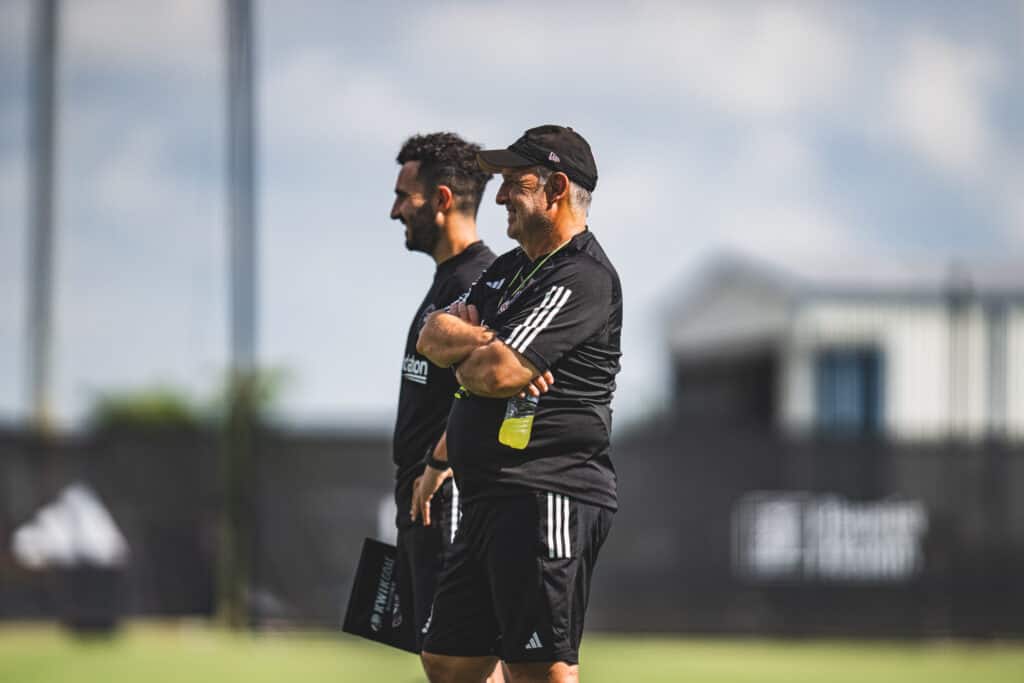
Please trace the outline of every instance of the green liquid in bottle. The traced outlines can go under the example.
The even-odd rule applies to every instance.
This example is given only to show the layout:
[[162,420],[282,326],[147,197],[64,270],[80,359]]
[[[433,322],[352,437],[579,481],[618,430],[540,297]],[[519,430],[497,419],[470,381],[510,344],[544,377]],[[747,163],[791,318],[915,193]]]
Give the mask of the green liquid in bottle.
[[505,417],[500,427],[498,438],[500,443],[514,449],[521,450],[526,448],[530,440],[536,409],[539,399],[529,396],[525,398],[512,397],[508,400]]

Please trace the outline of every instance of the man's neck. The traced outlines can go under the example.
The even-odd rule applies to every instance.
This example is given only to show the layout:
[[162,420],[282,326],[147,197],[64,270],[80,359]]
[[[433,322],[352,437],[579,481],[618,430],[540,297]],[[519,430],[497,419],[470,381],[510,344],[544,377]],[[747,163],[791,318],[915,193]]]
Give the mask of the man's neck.
[[552,230],[537,236],[533,239],[521,242],[521,247],[531,261],[535,261],[540,257],[550,253],[566,243],[576,235],[586,230],[586,222],[578,223],[565,223],[560,226],[556,224]]
[[432,253],[435,263],[439,265],[463,252],[468,247],[479,240],[477,234],[475,218],[453,213],[447,216],[446,224],[442,229],[440,237]]

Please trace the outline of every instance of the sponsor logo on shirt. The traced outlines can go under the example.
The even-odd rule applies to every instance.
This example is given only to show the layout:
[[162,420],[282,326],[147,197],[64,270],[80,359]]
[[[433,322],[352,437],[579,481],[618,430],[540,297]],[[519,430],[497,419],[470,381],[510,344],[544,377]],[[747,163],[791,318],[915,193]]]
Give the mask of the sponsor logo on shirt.
[[405,357],[403,362],[402,373],[404,379],[421,384],[426,384],[428,379],[429,365],[428,361],[410,354]]
[[501,303],[497,309],[496,313],[499,315],[503,314],[523,293],[525,291],[525,287],[524,289],[514,293],[506,300]]
[[497,290],[501,288],[505,281],[502,277],[501,279],[493,281],[486,282],[485,284],[489,287]]

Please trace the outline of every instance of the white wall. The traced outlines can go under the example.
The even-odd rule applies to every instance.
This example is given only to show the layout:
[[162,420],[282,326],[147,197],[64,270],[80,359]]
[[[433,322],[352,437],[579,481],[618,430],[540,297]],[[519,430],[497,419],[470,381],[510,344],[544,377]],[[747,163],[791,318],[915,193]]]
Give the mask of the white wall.
[[1024,440],[1024,304],[1015,307],[1008,315],[1007,356],[1007,430],[1013,439]]
[[[892,437],[917,439],[944,438],[951,433],[968,438],[981,438],[990,427],[989,402],[989,328],[983,307],[974,303],[952,321],[946,303],[894,299],[890,302],[823,300],[807,302],[796,311],[789,336],[780,353],[780,399],[783,426],[800,432],[814,426],[814,360],[818,350],[838,346],[876,346],[884,356],[884,428]],[[1007,431],[1018,437],[1024,437],[1024,307],[1018,306],[1008,317],[1007,352]],[[955,362],[951,355],[951,343],[957,351]]]

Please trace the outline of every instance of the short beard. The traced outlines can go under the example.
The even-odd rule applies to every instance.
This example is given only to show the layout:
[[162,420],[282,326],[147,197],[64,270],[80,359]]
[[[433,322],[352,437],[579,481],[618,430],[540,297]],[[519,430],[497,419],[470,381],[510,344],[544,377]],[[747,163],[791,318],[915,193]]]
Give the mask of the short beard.
[[434,220],[435,214],[428,203],[424,205],[412,215],[407,225],[409,235],[406,241],[406,248],[410,251],[415,251],[432,254],[440,238],[440,230]]
[[554,221],[545,214],[538,212],[529,215],[520,226],[521,231],[519,238],[520,243],[525,241],[535,242],[546,239],[554,229]]

